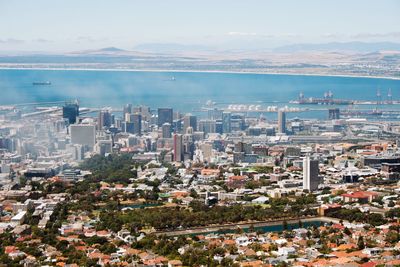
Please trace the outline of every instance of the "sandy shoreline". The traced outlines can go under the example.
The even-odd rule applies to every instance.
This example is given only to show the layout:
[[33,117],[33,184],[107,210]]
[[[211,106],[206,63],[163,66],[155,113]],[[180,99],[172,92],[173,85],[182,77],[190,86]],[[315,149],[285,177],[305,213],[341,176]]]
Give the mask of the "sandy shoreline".
[[111,71],[120,72],[141,72],[164,73],[209,73],[232,74],[243,74],[266,75],[280,75],[303,76],[328,77],[360,78],[380,79],[395,80],[400,80],[400,77],[382,76],[368,76],[356,75],[334,74],[329,74],[307,73],[296,73],[274,72],[264,72],[242,71],[234,71],[212,70],[182,70],[176,69],[177,70],[159,69],[135,69],[101,68],[51,68],[35,67],[29,68],[15,67],[0,67],[0,70],[36,70],[59,71],[96,71],[113,72]]

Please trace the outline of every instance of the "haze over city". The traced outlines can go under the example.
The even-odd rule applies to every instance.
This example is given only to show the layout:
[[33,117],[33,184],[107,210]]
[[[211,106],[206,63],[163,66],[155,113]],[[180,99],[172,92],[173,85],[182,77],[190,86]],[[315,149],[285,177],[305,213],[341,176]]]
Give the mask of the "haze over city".
[[351,267],[400,267],[400,1],[379,1],[216,0],[192,1],[164,0],[0,1],[0,266],[49,266],[72,267],[84,266],[169,267],[288,267],[330,266]]

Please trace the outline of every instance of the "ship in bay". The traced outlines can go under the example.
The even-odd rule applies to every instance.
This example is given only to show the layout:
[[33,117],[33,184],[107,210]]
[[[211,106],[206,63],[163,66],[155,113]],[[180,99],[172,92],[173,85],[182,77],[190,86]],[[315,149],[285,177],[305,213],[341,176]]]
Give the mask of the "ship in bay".
[[42,82],[33,82],[32,85],[37,86],[47,86],[51,85],[51,82],[49,81],[46,81]]
[[327,91],[322,98],[313,98],[315,97],[306,98],[302,92],[299,94],[299,98],[296,100],[290,101],[290,103],[297,104],[306,104],[327,105],[350,105],[354,104],[355,100],[337,99],[333,98],[333,94],[331,91]]

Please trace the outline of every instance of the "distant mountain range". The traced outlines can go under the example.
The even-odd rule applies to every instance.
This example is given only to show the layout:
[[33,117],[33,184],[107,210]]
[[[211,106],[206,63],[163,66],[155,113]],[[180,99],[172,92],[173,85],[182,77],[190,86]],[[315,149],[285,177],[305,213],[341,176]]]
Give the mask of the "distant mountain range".
[[114,47],[58,53],[45,53],[35,52],[19,54],[20,53],[0,53],[0,67],[47,68],[62,68],[133,69],[172,70],[202,70],[263,72],[300,73],[334,74],[400,77],[398,69],[400,65],[400,43],[382,42],[369,43],[363,42],[334,42],[320,44],[297,44],[281,46],[272,49],[263,48],[262,44],[259,49],[248,47],[241,49],[235,49],[226,45],[217,48],[200,45],[191,45],[172,43],[156,43],[139,45],[130,50],[126,50]]
[[42,56],[48,57],[65,56],[150,56],[150,57],[163,55],[164,56],[176,56],[183,55],[187,56],[192,53],[194,56],[199,54],[224,56],[225,55],[243,55],[250,54],[254,55],[258,54],[263,55],[271,53],[276,54],[305,53],[320,52],[352,54],[362,54],[377,53],[385,51],[400,52],[400,43],[388,42],[331,42],[329,43],[304,43],[284,45],[273,48],[268,48],[261,44],[256,47],[246,46],[239,48],[227,44],[217,47],[204,45],[172,43],[146,43],[137,45],[127,50],[116,47],[108,47],[97,49],[85,50],[66,52],[44,52],[34,51],[30,52],[26,51],[21,52],[17,51],[0,51],[0,57],[25,57],[33,56],[37,57]]
[[219,48],[203,45],[191,45],[175,43],[155,43],[141,44],[134,47],[134,50],[149,53],[161,53],[166,54],[170,53],[175,54],[181,52],[224,52],[235,52],[239,51],[246,52],[267,51],[277,53],[282,53],[315,52],[361,53],[370,53],[382,51],[400,51],[400,43],[388,42],[331,42],[329,43],[305,43],[285,45],[274,48],[269,48],[261,49],[263,48],[253,49],[249,48],[235,49],[230,49],[229,44],[225,47]]
[[316,51],[327,52],[345,52],[368,53],[382,51],[400,51],[400,44],[391,42],[330,42],[332,43],[312,44],[297,44],[281,46],[274,49],[273,48],[273,52],[282,53],[310,52]]
[[317,44],[313,43],[294,44],[281,46],[271,49],[263,48],[255,49],[248,48],[238,49],[229,49],[229,47],[219,47],[219,48],[203,45],[195,45],[175,43],[148,43],[137,45],[131,50],[126,50],[115,47],[107,47],[99,49],[78,51],[65,54],[68,55],[105,55],[131,56],[135,55],[144,56],[156,55],[158,54],[169,55],[190,54],[191,52],[195,54],[199,52],[210,54],[217,54],[221,55],[226,54],[238,54],[250,52],[254,54],[259,52],[262,53],[299,53],[304,52],[308,53],[317,52],[335,52],[340,53],[363,54],[380,52],[385,51],[400,51],[400,43],[388,42],[332,42],[328,43],[321,43]]
[[159,53],[173,53],[180,52],[201,51],[216,51],[216,49],[210,46],[202,45],[193,45],[174,43],[144,43],[146,44],[141,44],[134,47],[134,50],[146,52]]

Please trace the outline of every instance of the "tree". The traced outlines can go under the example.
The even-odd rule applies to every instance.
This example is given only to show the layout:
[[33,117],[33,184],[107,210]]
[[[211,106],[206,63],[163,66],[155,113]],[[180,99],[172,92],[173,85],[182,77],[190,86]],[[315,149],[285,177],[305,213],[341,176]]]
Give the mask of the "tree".
[[195,189],[191,189],[190,193],[190,197],[191,197],[195,199],[199,197],[199,196]]
[[240,169],[235,168],[235,169],[232,170],[233,174],[237,176],[240,175]]
[[282,224],[282,227],[284,231],[288,230],[288,224],[286,220],[284,220]]
[[344,229],[344,233],[349,236],[353,234],[352,233],[349,229],[350,228],[345,227]]
[[390,243],[393,244],[397,243],[398,242],[400,238],[398,237],[400,237],[398,232],[394,231],[390,231],[386,234],[386,238],[385,240]]
[[249,232],[251,233],[255,231],[255,229],[254,224],[251,224],[248,229]]
[[360,236],[358,240],[357,245],[358,249],[361,250],[365,248],[365,244],[364,241],[363,236]]
[[241,227],[237,227],[235,231],[235,233],[239,234],[243,234],[244,232],[242,228]]
[[392,209],[387,212],[386,211],[386,215],[385,213],[386,217],[390,218],[394,219],[392,218],[398,217],[396,218],[400,217],[400,208],[396,208]]
[[58,250],[64,253],[64,251],[65,253],[69,245],[68,241],[64,240],[60,241],[59,241],[56,246],[57,250]]

